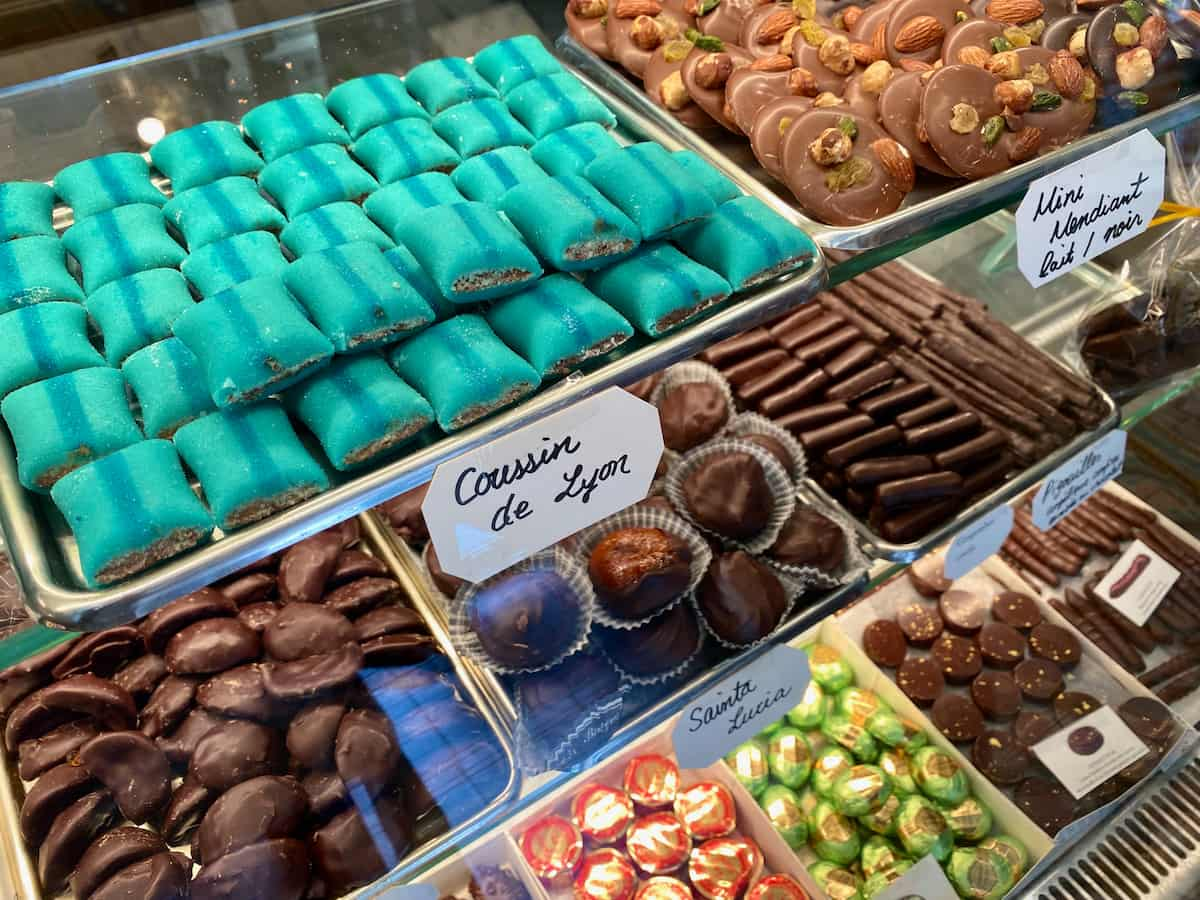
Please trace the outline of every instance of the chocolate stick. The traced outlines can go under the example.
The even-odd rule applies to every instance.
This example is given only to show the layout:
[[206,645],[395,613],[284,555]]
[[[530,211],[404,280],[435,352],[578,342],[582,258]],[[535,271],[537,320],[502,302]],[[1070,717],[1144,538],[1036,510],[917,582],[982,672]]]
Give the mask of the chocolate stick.
[[834,295],[841,298],[863,315],[887,331],[900,342],[911,348],[919,347],[923,339],[919,332],[906,321],[899,317],[889,314],[888,310],[879,306],[864,292],[853,284],[848,282],[832,288]]
[[1074,568],[1060,555],[1036,540],[1018,528],[1014,527],[1010,535],[1013,540],[1033,556],[1055,571],[1067,575],[1073,575],[1078,574],[1079,568]]
[[1143,652],[1152,652],[1158,644],[1147,630],[1137,625],[1101,599],[1094,591],[1094,585],[1087,585],[1082,593],[1068,587],[1066,594],[1069,603],[1090,619],[1094,619],[1099,623],[1107,621],[1127,640]]
[[1173,643],[1174,639],[1174,633],[1170,627],[1164,622],[1161,616],[1156,611],[1150,617],[1144,625],[1150,633],[1160,645]]
[[904,291],[898,291],[867,272],[860,275],[854,279],[855,284],[870,293],[880,301],[890,306],[913,321],[920,323],[937,316],[944,304],[933,295],[928,295],[919,299]]
[[774,346],[774,341],[766,328],[758,327],[717,343],[705,349],[700,355],[700,359],[714,366],[720,366],[760,351],[770,349]]
[[868,340],[878,345],[883,345],[889,340],[890,333],[860,313],[839,296],[829,293],[823,293],[816,298],[823,308],[839,315],[849,323],[858,328]]
[[1057,586],[1059,582],[1058,574],[1039,559],[1028,552],[1009,535],[1002,546],[1007,553],[1019,562],[1021,566],[1037,575],[1042,581],[1051,586]]
[[1185,697],[1200,687],[1200,668],[1196,668],[1161,687],[1155,694],[1163,703],[1172,703]]
[[1089,498],[1088,503],[1095,502],[1107,510],[1113,515],[1122,519],[1135,527],[1148,527],[1154,525],[1157,520],[1156,514],[1150,509],[1137,507],[1106,489],[1102,489]]
[[1067,516],[1058,523],[1055,527],[1062,530],[1065,534],[1107,556],[1116,556],[1119,552],[1119,545],[1102,535],[1079,525],[1077,520],[1073,520],[1071,516]]
[[1106,641],[1116,649],[1117,653],[1115,657],[1128,671],[1138,672],[1144,670],[1145,664],[1138,650],[1151,653],[1157,644],[1146,634],[1137,634],[1137,641],[1124,624],[1133,625],[1127,620],[1119,621],[1106,615],[1088,598],[1071,588],[1067,588],[1065,595],[1066,602],[1085,620],[1104,636]]
[[1014,559],[1002,549],[997,554],[1002,561],[1021,576],[1023,580],[1032,585],[1039,590],[1049,586],[1043,584],[1037,577],[1025,569]]
[[1071,574],[1078,574],[1086,560],[1086,554],[1077,552],[1061,543],[1057,536],[1038,530],[1032,523],[1031,519],[1027,516],[1023,519],[1015,515],[1014,520],[1014,529],[1028,536],[1030,540],[1045,548],[1046,552],[1052,552],[1062,557],[1071,567]]
[[1088,619],[1082,616],[1065,602],[1051,597],[1048,604],[1057,611],[1107,655],[1114,660],[1118,660],[1120,655],[1118,651]]
[[[770,336],[776,340],[782,335],[814,320],[822,315],[824,311],[819,302],[826,294],[819,294],[813,299],[817,301],[805,304],[798,309],[768,324],[766,328]],[[722,347],[727,341],[716,344],[712,349]]]
[[957,307],[964,305],[962,301],[978,305],[978,301],[971,300],[946,288],[942,283],[895,262],[891,262],[870,270],[870,275],[877,280],[909,296],[916,302],[926,305],[925,296],[932,295],[949,301],[952,306]]
[[1147,687],[1151,687],[1176,676],[1200,664],[1200,651],[1193,650],[1181,652],[1138,676],[1138,680]]
[[1020,364],[1014,365],[1015,360],[994,345],[984,341],[957,319],[943,319],[941,327],[944,331],[982,357],[991,365],[998,368],[1020,386],[1040,397],[1057,409],[1061,409],[1066,403],[1066,398],[1061,390],[1048,383],[1041,372],[1033,368],[1027,368]]
[[1015,510],[1015,520],[1028,530],[1045,536],[1054,546],[1058,546],[1063,552],[1073,557],[1077,557],[1084,563],[1090,555],[1090,550],[1086,546],[1075,541],[1066,535],[1053,528],[1046,532],[1042,532],[1033,525],[1031,511],[1023,505]]
[[1112,515],[1097,504],[1085,501],[1081,506],[1081,510],[1085,515],[1089,516],[1102,523],[1123,542],[1132,540],[1133,531],[1136,529],[1124,520]]

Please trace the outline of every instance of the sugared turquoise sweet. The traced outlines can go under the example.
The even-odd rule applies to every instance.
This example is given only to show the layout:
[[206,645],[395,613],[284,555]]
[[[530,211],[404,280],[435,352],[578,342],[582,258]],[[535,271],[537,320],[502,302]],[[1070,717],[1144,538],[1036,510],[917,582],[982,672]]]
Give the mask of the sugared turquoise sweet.
[[531,147],[535,141],[534,137],[509,111],[502,101],[492,98],[485,98],[456,105],[438,114],[432,121],[433,128],[463,159],[504,146]]
[[101,333],[105,357],[109,365],[118,366],[132,353],[171,334],[174,322],[182,312],[195,304],[183,275],[178,270],[161,268],[139,273],[106,284],[87,299],[86,308]]
[[473,100],[497,97],[497,92],[475,69],[467,60],[457,57],[445,57],[420,64],[409,71],[405,78],[405,84],[411,96],[415,97],[430,114],[434,115],[454,105]]
[[336,144],[325,143],[302,148],[268,163],[260,174],[260,184],[283,208],[289,219],[314,208],[337,201],[355,200],[375,190],[379,186],[374,178],[351,158],[344,148]]
[[0,316],[0,347],[4,348],[0,356],[0,398],[17,389],[39,380],[83,368],[104,365],[104,360],[87,339],[87,314],[82,306],[68,302],[48,302],[20,308]]
[[210,121],[167,134],[150,148],[150,156],[154,166],[171,180],[173,191],[177,193],[230,176],[252,176],[258,173],[264,165],[262,158],[246,144],[240,129],[229,121]]
[[417,389],[432,404],[439,426],[446,431],[455,431],[533,392],[540,383],[540,377],[534,368],[500,340],[482,317],[472,314],[462,314],[433,326],[397,346],[389,355],[389,362],[402,378]]
[[131,355],[122,366],[122,371],[139,402],[144,433],[150,437],[171,438],[177,429],[191,421],[216,409],[204,383],[204,375],[198,359],[178,338],[170,337],[146,347]]
[[38,235],[56,236],[53,224],[54,189],[44,183],[13,181],[0,184],[0,241],[8,241],[13,239]]
[[542,267],[527,246],[517,238],[515,230],[490,207],[475,201],[435,207],[395,223],[393,236],[410,250],[446,299],[458,303],[468,303],[513,293],[542,274]]
[[749,287],[789,270],[811,263],[816,254],[816,248],[804,232],[773,211],[757,198],[742,196],[721,205],[715,213],[674,233],[671,238],[688,256],[719,273],[737,290]]
[[150,181],[148,164],[143,157],[135,153],[119,152],[93,158],[69,165],[57,173],[54,180],[54,192],[71,208],[76,222],[106,210],[133,204],[163,205],[167,198]]
[[684,149],[671,152],[672,158],[689,174],[696,178],[704,187],[715,203],[719,205],[744,195],[733,182],[695,152]]
[[326,96],[326,106],[343,125],[353,139],[357,139],[371,129],[388,122],[406,118],[427,118],[428,114],[409,94],[402,79],[392,73],[379,73],[352,79],[337,86]]
[[285,285],[300,302],[310,318],[332,343],[336,352],[350,352],[390,343],[433,322],[436,315],[419,293],[400,277],[376,246],[365,243],[353,243],[311,253],[293,263],[284,275]]
[[459,310],[455,305],[444,298],[428,274],[421,267],[414,255],[404,245],[398,245],[384,252],[384,257],[393,267],[422,297],[430,305],[439,321],[456,314]]
[[564,176],[560,178],[525,183],[507,192],[500,203],[500,208],[542,258],[557,268],[568,271],[596,268],[630,252],[639,244],[641,236],[636,225],[583,178],[576,176]]
[[433,411],[428,402],[400,378],[379,355],[368,353],[338,358],[327,368],[289,390],[284,397],[285,406],[317,437],[331,463],[340,471],[360,465],[399,445],[432,423]]
[[286,220],[281,212],[263,197],[252,179],[241,176],[232,176],[176,194],[163,208],[165,219],[182,234],[189,249],[194,251],[206,245],[235,235],[257,230],[278,231],[286,225]]
[[500,40],[481,49],[475,54],[473,62],[477,71],[504,96],[515,87],[537,77],[563,72],[562,66],[535,36],[526,34]]
[[645,244],[629,258],[589,275],[585,283],[592,292],[614,307],[641,331],[651,337],[656,337],[677,327],[696,315],[728,297],[731,291],[730,285],[718,274],[691,260],[670,244]]
[[269,400],[243,408],[223,410],[192,421],[179,429],[173,438],[176,448],[188,466],[198,477],[206,499],[219,527],[227,531],[253,522],[296,504],[328,488],[328,478],[321,466],[300,441],[286,415],[276,402]]
[[382,249],[390,249],[394,243],[366,214],[358,204],[342,201],[316,208],[300,215],[283,229],[280,238],[282,243],[294,257],[348,243],[364,241],[374,244]]
[[323,144],[348,145],[351,141],[350,136],[328,111],[321,96],[315,93],[299,93],[261,104],[247,113],[242,120],[243,129],[268,163],[279,159],[302,148]]
[[210,298],[188,310],[175,322],[174,333],[200,360],[209,394],[218,407],[249,403],[289,386],[327,363],[333,352],[332,344],[304,315],[279,278],[263,277],[250,280]]
[[190,254],[182,265],[182,273],[203,297],[210,297],[241,283],[257,278],[281,275],[288,265],[274,236],[265,232],[255,231],[234,236],[208,245]]
[[587,360],[606,353],[628,340],[634,334],[631,325],[617,312],[569,275],[555,274],[544,277],[530,288],[492,304],[486,314],[488,323],[504,342],[519,353],[544,377],[563,374],[571,371]]
[[548,177],[547,173],[535,162],[528,150],[518,147],[502,147],[495,150],[470,158],[457,167],[451,176],[456,187],[467,199],[496,205],[506,192],[520,183],[536,181]]
[[0,245],[0,314],[21,306],[54,300],[84,301],[84,293],[67,269],[64,245],[56,237],[35,236],[13,240]]
[[702,184],[694,177],[688,174],[662,146],[651,143],[639,143],[596,158],[584,169],[584,175],[593,185],[626,213],[639,226],[644,239],[648,240],[680,225],[713,213],[716,205]]
[[574,76],[564,71],[531,79],[512,89],[504,99],[513,115],[536,137],[540,138],[560,129],[585,122],[594,122],[610,128],[616,124],[616,117],[603,103]]
[[90,294],[109,282],[128,275],[158,267],[178,267],[186,255],[184,249],[168,234],[160,207],[147,204],[134,204],[101,212],[71,226],[61,238],[67,249],[78,261],[82,270],[84,288]]
[[428,171],[450,172],[458,163],[460,158],[453,148],[435,132],[429,122],[419,119],[404,119],[377,127],[363,135],[352,147],[352,153],[377,179],[380,184],[387,184]]
[[141,441],[67,475],[53,487],[52,497],[75,536],[83,573],[89,585],[96,587],[119,581],[208,540],[213,528],[211,516],[190,488],[173,445],[166,440]]
[[449,205],[465,202],[466,198],[459,192],[450,176],[439,172],[429,172],[407,178],[381,188],[365,200],[363,208],[367,215],[397,241],[397,230],[405,221],[415,217],[420,218],[426,210],[436,206]]
[[28,489],[47,492],[58,479],[72,470],[143,439],[126,401],[125,382],[118,370],[105,367],[81,369],[31,384],[10,393],[0,404],[0,410],[9,428],[16,451],[19,481]]
[[540,139],[531,149],[532,156],[544,170],[553,175],[580,175],[587,164],[597,157],[620,149],[620,145],[604,127],[593,122],[586,122],[553,132]]

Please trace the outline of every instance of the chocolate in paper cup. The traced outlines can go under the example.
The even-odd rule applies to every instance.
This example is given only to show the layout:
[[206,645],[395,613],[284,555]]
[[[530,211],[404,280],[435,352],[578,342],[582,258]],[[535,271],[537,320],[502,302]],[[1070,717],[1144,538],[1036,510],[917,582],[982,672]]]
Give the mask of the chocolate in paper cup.
[[[449,633],[453,643],[459,652],[496,673],[510,675],[540,672],[550,668],[577,652],[586,645],[595,604],[591,583],[585,570],[581,568],[569,552],[558,546],[542,551],[511,567],[483,581],[463,587],[448,605]],[[553,656],[531,666],[514,666],[492,657],[470,624],[470,610],[479,597],[507,578],[528,571],[551,571],[566,581],[567,590],[578,606],[570,641],[565,641],[562,650]]]
[[689,599],[708,638],[720,646],[731,650],[740,651],[758,646],[768,641],[790,618],[796,607],[798,598],[803,595],[808,583],[779,571],[760,556],[754,555],[755,560],[765,566],[780,582],[784,590],[787,602],[779,620],[770,631],[753,641],[746,643],[740,643],[729,641],[719,636],[707,620],[700,602],[698,592],[694,592]]
[[684,384],[699,383],[709,384],[715,387],[724,398],[727,409],[727,416],[725,421],[707,441],[719,436],[736,416],[736,408],[729,384],[722,374],[715,368],[703,362],[689,360],[672,366],[666,370],[663,377],[651,394],[650,401],[656,408],[660,408],[665,395],[674,388]]
[[[759,446],[736,438],[716,438],[688,452],[667,476],[667,495],[677,512],[694,527],[719,539],[723,545],[758,554],[774,543],[784,523],[792,513],[796,499],[795,488],[783,465],[771,454]],[[741,540],[723,535],[699,523],[687,508],[683,485],[690,473],[707,460],[719,453],[742,452],[754,457],[762,467],[770,493],[774,499],[774,507],[765,528],[750,539]]]
[[847,517],[823,504],[804,496],[797,496],[795,509],[805,506],[811,508],[833,522],[842,532],[846,551],[841,562],[831,573],[812,566],[783,563],[771,557],[769,547],[762,553],[762,562],[788,577],[802,581],[808,585],[820,589],[834,589],[850,583],[862,575],[870,565],[858,543],[854,526]]
[[587,572],[592,551],[608,534],[627,528],[658,528],[684,541],[691,553],[690,578],[686,587],[665,604],[647,615],[634,619],[622,618],[608,611],[593,584],[594,605],[593,619],[595,623],[616,629],[631,629],[647,623],[671,609],[699,584],[711,560],[711,550],[706,540],[680,516],[660,509],[635,505],[590,526],[577,534],[575,549],[579,563]]
[[429,595],[439,602],[443,609],[448,609],[457,593],[465,589],[471,583],[458,579],[464,582],[454,594],[447,594],[437,583],[428,562],[428,555],[433,545],[430,540],[419,553],[420,561],[420,573],[423,580],[423,584]]
[[804,449],[791,433],[766,417],[756,413],[741,413],[733,418],[727,426],[725,436],[736,438],[748,435],[765,435],[779,442],[787,451],[792,461],[789,474],[796,485],[803,481],[807,473],[807,459]]
[[[666,683],[687,673],[703,647],[706,631],[703,624],[699,621],[689,595],[666,612],[653,618],[650,622],[632,629],[615,629],[597,625],[592,632],[593,641],[619,674],[630,682],[637,685],[656,685]],[[637,639],[639,632],[670,627],[671,623],[679,616],[687,616],[695,625],[696,636],[695,643],[681,660],[670,668],[652,672],[636,671],[630,664],[629,643]]]

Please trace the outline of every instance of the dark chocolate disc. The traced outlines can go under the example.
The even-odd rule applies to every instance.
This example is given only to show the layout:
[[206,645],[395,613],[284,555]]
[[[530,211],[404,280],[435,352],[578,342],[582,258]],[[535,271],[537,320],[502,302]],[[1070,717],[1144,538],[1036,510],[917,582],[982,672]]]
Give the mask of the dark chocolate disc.
[[891,620],[875,620],[865,627],[862,640],[863,648],[867,655],[875,664],[885,668],[898,668],[904,661],[907,654],[907,644],[904,633],[896,622]]
[[161,836],[147,829],[128,827],[119,827],[102,835],[91,844],[80,860],[75,875],[73,885],[76,896],[89,899],[100,885],[123,868],[167,850],[167,846]]
[[307,798],[311,814],[317,822],[324,822],[331,816],[345,808],[349,801],[349,794],[344,783],[336,772],[314,771],[304,776],[301,783]]
[[82,765],[111,792],[122,814],[136,825],[157,817],[170,800],[172,775],[168,761],[162,750],[147,736],[137,731],[107,732],[93,738],[80,749],[79,758]]
[[1076,13],[1064,16],[1048,23],[1041,39],[1041,45],[1051,51],[1055,51],[1068,49],[1072,38],[1077,31],[1082,29],[1085,33],[1093,17],[1091,14]]
[[264,776],[245,781],[232,787],[216,800],[205,815],[198,834],[199,860],[205,866],[232,852],[260,841],[293,836],[298,830],[308,809],[307,797],[296,780],[286,776]]
[[1017,743],[1023,747],[1028,748],[1039,742],[1058,730],[1058,724],[1053,716],[1040,712],[1029,710],[1023,710],[1018,716],[1012,726],[1012,734]]
[[325,531],[312,536],[288,548],[281,557],[277,577],[279,596],[282,603],[301,602],[315,603],[319,601],[324,592],[327,579],[334,569],[344,547],[342,536],[336,531]]
[[1118,714],[1134,733],[1147,740],[1156,742],[1169,740],[1176,728],[1176,720],[1168,707],[1160,701],[1147,697],[1134,697],[1122,703],[1118,709]]
[[1101,701],[1090,693],[1079,691],[1065,691],[1055,697],[1053,703],[1053,709],[1059,724],[1064,725],[1082,718],[1096,711],[1103,705]]
[[978,635],[980,651],[986,664],[993,667],[1005,669],[1012,669],[1025,658],[1025,639],[1015,628],[998,622],[992,622],[983,626]]
[[402,761],[401,750],[388,718],[382,714],[371,710],[356,709],[346,713],[340,721],[335,744],[335,760],[337,771],[349,790],[356,796],[376,797],[395,780]]
[[266,627],[282,608],[280,604],[270,601],[264,601],[249,604],[240,609],[237,617],[241,622],[254,631],[261,634]]
[[162,852],[122,868],[90,895],[89,900],[123,900],[134,897],[144,900],[186,900],[189,896],[190,860],[181,853]]
[[785,177],[782,156],[783,136],[797,118],[812,109],[812,97],[788,95],[772,100],[764,104],[756,115],[751,128],[747,133],[750,138],[752,150],[757,160],[769,174],[782,181]]
[[[1013,157],[1019,155],[1016,146],[1016,135],[1004,126],[1002,104],[995,99],[994,91],[1001,78],[983,69],[969,65],[956,64],[942,67],[929,76],[922,98],[921,109],[922,124],[930,146],[949,167],[965,178],[978,179],[1003,171],[1013,164]],[[1001,121],[998,138],[991,143],[984,137],[984,125],[997,118]]]
[[973,742],[980,736],[984,728],[983,716],[978,707],[967,697],[957,694],[944,694],[934,702],[931,712],[931,719],[938,729],[950,740],[957,743]]
[[5,727],[5,746],[14,752],[23,741],[41,736],[66,722],[90,717],[105,729],[122,730],[133,726],[137,720],[137,708],[130,694],[111,681],[88,674],[80,674],[56,681],[24,697],[9,713]]
[[344,687],[356,678],[364,662],[363,651],[356,642],[350,642],[335,650],[289,662],[270,662],[262,664],[261,669],[263,686],[268,694],[277,700],[288,702],[308,700],[325,692]]
[[218,796],[217,792],[210,790],[189,776],[185,778],[175,790],[163,818],[162,833],[167,842],[174,846],[190,841],[208,809]]
[[44,890],[52,897],[64,890],[70,875],[89,846],[99,833],[115,824],[120,815],[108,792],[96,791],[78,799],[59,814],[48,829],[45,840],[38,853],[38,873]]
[[929,706],[944,692],[944,678],[938,665],[931,659],[923,657],[909,657],[898,669],[896,679],[898,686],[912,701],[920,706]]
[[195,691],[198,704],[211,712],[225,716],[268,721],[288,708],[266,692],[261,668],[257,663],[227,670],[203,682]]
[[[223,856],[216,863],[202,867],[191,882],[191,900],[225,900],[229,898],[272,898],[276,900],[302,900],[308,888],[310,870],[308,853],[304,843],[296,839],[285,838],[256,843]],[[364,840],[369,846],[371,838],[364,833]]]
[[994,720],[1006,720],[1015,717],[1021,708],[1021,694],[1013,677],[1009,673],[986,671],[978,675],[971,683],[971,697],[988,718]]
[[173,636],[191,624],[209,618],[234,616],[237,612],[237,604],[218,589],[206,587],[178,599],[156,610],[144,619],[139,627],[147,648],[152,653],[161,654]]
[[980,630],[987,620],[991,597],[977,590],[967,589],[951,589],[942,594],[939,600],[939,611],[947,629],[960,635],[972,636]]
[[354,626],[356,638],[361,642],[390,634],[413,633],[428,634],[428,628],[420,614],[410,608],[402,606],[387,606],[370,611],[355,621]]
[[742,132],[749,137],[759,112],[771,101],[791,95],[790,82],[790,71],[766,72],[743,66],[733,72],[726,84],[725,95],[734,122]]
[[331,890],[340,893],[374,880],[390,869],[391,861],[404,857],[411,844],[411,824],[405,811],[390,797],[379,798],[374,806],[371,826],[367,825],[357,808],[346,809],[313,834],[310,842],[315,866]]
[[[338,587],[326,595],[323,601],[325,605],[352,620],[368,611],[386,603],[400,601],[400,588],[397,582],[389,577],[368,577],[358,579]],[[440,568],[431,542],[426,546],[425,559],[429,572],[438,588],[444,592],[453,585],[455,589],[448,592],[448,596],[452,596],[462,581],[446,574]]]
[[142,652],[143,646],[140,632],[134,626],[121,626],[88,634],[74,643],[67,654],[53,667],[51,674],[57,680],[71,675],[89,673],[105,677],[111,676],[122,663]]
[[45,838],[54,819],[64,810],[81,797],[98,789],[100,785],[85,768],[64,763],[51,769],[41,776],[29,790],[21,804],[19,823],[22,835],[29,847],[37,848]]
[[907,149],[916,165],[929,172],[947,177],[956,177],[956,173],[931,149],[928,143],[920,139],[918,132],[920,117],[921,100],[925,85],[921,72],[896,72],[880,92],[878,98],[878,118],[888,134]]
[[188,626],[174,635],[169,641],[164,652],[164,658],[169,671],[178,675],[212,674],[257,659],[261,651],[260,636],[235,617],[207,618]]
[[197,742],[190,762],[189,771],[201,784],[215,791],[225,791],[243,781],[263,775],[274,774],[280,763],[280,743],[274,731],[259,723],[247,721],[233,721],[209,732]]
[[915,601],[903,605],[897,612],[897,622],[911,645],[917,647],[929,647],[943,632],[943,622],[939,613],[932,607]]
[[160,656],[153,654],[146,654],[130,661],[114,674],[112,679],[114,683],[128,691],[138,703],[144,702],[157,685],[167,674],[165,662]]
[[995,784],[1004,786],[1020,783],[1033,767],[1033,761],[1026,748],[1010,733],[995,731],[986,731],[977,738],[972,748],[972,760],[981,773]]
[[428,634],[398,633],[381,635],[361,643],[363,658],[363,665],[368,667],[418,664],[438,652],[438,645]]
[[346,706],[341,701],[321,701],[305,707],[294,717],[288,727],[286,739],[286,746],[290,754],[304,767],[315,770],[332,769],[334,762],[334,747],[339,725],[346,712]]
[[354,626],[344,615],[321,604],[295,602],[287,605],[275,616],[262,632],[262,646],[274,660],[291,661],[337,649],[343,644],[356,638]]
[[1026,632],[1042,622],[1043,618],[1036,601],[1027,595],[1011,591],[1003,591],[996,596],[992,605],[992,614],[997,621]]
[[1050,835],[1054,835],[1074,819],[1076,806],[1075,802],[1066,788],[1056,781],[1042,777],[1031,777],[1024,780],[1017,788],[1015,797],[1018,807],[1031,819]]
[[174,729],[192,707],[196,693],[198,681],[197,677],[170,675],[161,682],[154,691],[142,711],[140,721],[140,730],[150,738],[156,738]]
[[954,684],[966,684],[972,681],[982,670],[982,657],[977,647],[972,640],[959,635],[943,634],[934,643],[931,649],[932,658],[940,667],[947,682]]
[[1045,659],[1035,658],[1022,661],[1014,670],[1013,675],[1023,696],[1030,700],[1040,702],[1049,702],[1064,690],[1064,682],[1061,670],[1056,663]]
[[331,589],[364,577],[387,577],[389,573],[386,565],[380,560],[361,550],[352,548],[342,551],[332,572],[326,581],[326,590]]
[[725,89],[728,79],[717,78],[713,84],[706,86],[714,68],[731,74],[734,69],[748,67],[755,58],[742,48],[733,43],[725,43],[721,51],[709,51],[696,46],[684,59],[680,71],[684,85],[693,101],[716,122],[731,132],[741,135],[741,131],[727,106]]
[[215,728],[222,726],[230,720],[212,713],[205,709],[193,709],[175,731],[167,737],[156,738],[156,745],[161,748],[173,766],[177,768],[186,769],[199,741]]
[[1078,663],[1081,655],[1081,647],[1077,638],[1066,628],[1049,623],[1042,623],[1032,628],[1029,638],[1029,648],[1033,656],[1051,660],[1063,668],[1069,668]]
[[76,750],[97,733],[95,726],[87,721],[67,723],[38,738],[23,742],[19,748],[18,774],[24,781],[31,781],[49,769],[66,761]]

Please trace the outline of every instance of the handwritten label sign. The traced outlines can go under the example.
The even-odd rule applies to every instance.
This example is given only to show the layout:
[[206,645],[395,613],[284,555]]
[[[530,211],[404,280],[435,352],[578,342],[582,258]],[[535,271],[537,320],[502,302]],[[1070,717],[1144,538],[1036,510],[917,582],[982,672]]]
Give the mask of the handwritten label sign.
[[1095,587],[1096,594],[1139,626],[1144,625],[1180,576],[1181,572],[1140,540],[1135,540]]
[[684,710],[677,720],[672,736],[675,752],[680,765],[685,768],[703,768],[721,759],[736,746],[752,737],[801,702],[811,679],[807,654],[801,649],[781,645],[773,648],[748,665],[727,677]]
[[957,900],[958,896],[938,862],[932,855],[927,855],[905,872],[901,877],[875,896],[875,900]]
[[422,508],[440,564],[446,572],[472,582],[484,579],[575,532],[645,497],[664,449],[657,409],[618,388],[612,388],[438,466]]
[[1101,706],[1095,711],[1076,720],[1031,748],[1037,757],[1077,800],[1081,798],[1149,752],[1148,747],[1125,723],[1110,706]]
[[1094,445],[1081,451],[1054,471],[1043,483],[1034,497],[1031,513],[1034,525],[1043,531],[1049,530],[1107,482],[1120,475],[1123,469],[1127,436],[1123,430],[1116,430],[1108,434]]
[[1001,505],[966,527],[953,539],[944,560],[944,573],[947,578],[955,580],[971,572],[991,556],[998,552],[1012,530],[1014,517],[1012,508],[1007,505]]
[[1145,230],[1164,197],[1165,150],[1147,130],[1142,131],[1032,182],[1016,214],[1019,269],[1035,288],[1056,278]]

